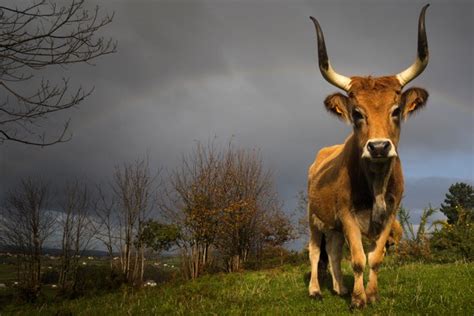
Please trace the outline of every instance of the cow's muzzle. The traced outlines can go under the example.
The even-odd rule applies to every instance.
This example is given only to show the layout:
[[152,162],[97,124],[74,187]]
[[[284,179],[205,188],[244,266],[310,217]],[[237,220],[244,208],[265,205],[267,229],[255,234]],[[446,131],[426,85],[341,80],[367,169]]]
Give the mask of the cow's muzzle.
[[395,147],[390,139],[376,138],[378,139],[372,139],[368,140],[363,150],[362,158],[367,158],[373,160],[382,160],[387,158],[396,157],[397,155]]

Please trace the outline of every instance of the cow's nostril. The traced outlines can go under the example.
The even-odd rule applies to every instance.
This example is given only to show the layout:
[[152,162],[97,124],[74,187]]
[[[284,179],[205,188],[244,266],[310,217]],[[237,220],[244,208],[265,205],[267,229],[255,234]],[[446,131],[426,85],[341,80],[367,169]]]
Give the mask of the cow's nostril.
[[371,152],[375,150],[375,145],[373,143],[369,142],[367,146],[368,146],[369,151],[371,151]]
[[383,149],[386,151],[388,151],[390,149],[391,145],[389,141],[385,141],[383,145]]

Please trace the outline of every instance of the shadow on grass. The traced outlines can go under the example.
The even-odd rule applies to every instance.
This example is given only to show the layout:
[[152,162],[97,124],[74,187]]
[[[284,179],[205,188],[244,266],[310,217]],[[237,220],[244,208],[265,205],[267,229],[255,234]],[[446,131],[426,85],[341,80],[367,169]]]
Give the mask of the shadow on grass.
[[[326,288],[333,296],[338,296],[333,290],[332,279],[330,274],[328,270],[321,270],[321,268],[318,272],[318,280],[322,291]],[[348,293],[345,295],[339,297],[345,300],[349,307],[351,303],[351,294],[354,283],[354,279],[352,275],[343,275],[343,282],[344,286],[348,289]],[[306,287],[308,288],[311,276],[311,272],[307,272],[303,274],[303,281]]]

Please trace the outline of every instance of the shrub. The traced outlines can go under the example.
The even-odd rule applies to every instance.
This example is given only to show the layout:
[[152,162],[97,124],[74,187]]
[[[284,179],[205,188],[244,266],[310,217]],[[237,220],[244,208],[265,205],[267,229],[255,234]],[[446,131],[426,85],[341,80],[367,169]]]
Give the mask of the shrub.
[[410,221],[409,211],[402,207],[400,209],[398,214],[399,216],[399,220],[403,230],[405,238],[399,242],[396,252],[396,260],[400,262],[415,261],[430,261],[432,258],[432,254],[430,244],[430,240],[428,232],[431,228],[431,226],[427,228],[428,219],[437,211],[430,206],[430,207],[424,210],[421,216],[418,230],[415,232],[413,224]]
[[144,275],[144,280],[153,280],[158,283],[164,283],[173,281],[182,278],[181,273],[181,272],[178,266],[172,268],[166,269],[161,266],[160,267],[156,267],[152,265],[147,265],[145,266]]
[[443,222],[439,222],[437,223],[440,228],[435,230],[432,237],[431,242],[433,250],[436,251],[438,259],[442,261],[450,261],[461,260],[474,261],[474,224],[471,217],[472,212],[459,207],[457,207],[455,216],[457,220],[455,223]]
[[41,275],[41,284],[54,284],[58,283],[59,277],[59,272],[56,270],[45,270]]
[[474,261],[474,224],[472,218],[472,211],[458,207],[454,208],[456,221],[452,223],[448,221],[435,221],[431,226],[427,226],[428,220],[436,210],[430,207],[423,212],[418,230],[415,232],[413,226],[409,221],[410,217],[408,211],[401,207],[399,213],[399,217],[404,233],[404,238],[399,244],[396,253],[396,262],[403,262],[418,261],[451,262],[459,260]]

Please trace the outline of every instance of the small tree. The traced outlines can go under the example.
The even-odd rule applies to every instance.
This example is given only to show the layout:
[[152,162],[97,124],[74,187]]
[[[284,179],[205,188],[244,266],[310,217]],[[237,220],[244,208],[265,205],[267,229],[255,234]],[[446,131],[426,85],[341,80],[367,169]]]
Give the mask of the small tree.
[[447,222],[438,222],[437,228],[442,227],[435,230],[431,241],[434,249],[439,252],[441,259],[449,261],[461,259],[470,261],[474,261],[474,227],[472,213],[457,206],[457,220],[455,224],[450,224]]
[[144,246],[141,241],[141,234],[143,233],[144,225],[150,217],[155,205],[157,194],[157,185],[156,181],[158,174],[152,175],[149,168],[148,159],[140,159],[132,163],[126,163],[122,166],[115,169],[112,186],[114,197],[117,202],[119,228],[119,240],[121,243],[121,264],[122,272],[127,280],[131,283],[139,284],[143,281],[144,265]]
[[442,260],[448,260],[448,261],[460,259],[474,261],[474,191],[472,186],[462,182],[451,185],[444,201],[441,205],[441,210],[447,217],[447,222],[439,221],[433,236],[432,241],[433,249],[437,251]]
[[278,248],[280,255],[280,264],[283,264],[283,256],[284,252],[283,245],[288,242],[295,239],[298,236],[288,216],[282,212],[277,212],[276,214],[272,214],[269,219],[267,224],[264,229],[264,241],[265,245],[272,247]]
[[210,248],[216,237],[218,226],[218,217],[220,206],[218,199],[222,188],[220,180],[222,160],[222,153],[211,143],[205,146],[198,142],[190,155],[183,157],[181,165],[173,171],[168,182],[169,187],[165,195],[166,199],[162,202],[162,208],[166,215],[168,220],[180,228],[180,237],[178,243],[182,253],[182,266],[185,277],[196,278],[206,269],[210,261]]
[[[206,146],[198,143],[190,156],[184,158],[182,164],[170,177],[167,203],[162,204],[169,220],[181,229],[179,246],[183,253],[183,266],[185,274],[195,279],[213,263],[221,262],[227,271],[239,270],[251,256],[256,256],[265,243],[266,229],[272,225],[271,219],[278,215],[284,217],[270,170],[264,167],[259,151],[251,149],[237,148],[230,141],[227,147],[218,148],[211,142]],[[272,238],[282,240],[271,232]]]
[[140,243],[144,244],[146,248],[150,248],[154,251],[159,253],[163,251],[168,250],[174,245],[179,237],[179,229],[176,225],[164,224],[159,222],[155,220],[148,220],[144,225],[143,231],[137,240],[140,240]]
[[78,290],[79,268],[79,261],[84,252],[89,246],[96,232],[95,226],[93,224],[90,209],[90,197],[86,186],[76,180],[73,182],[67,183],[64,187],[62,196],[62,200],[59,206],[61,213],[58,220],[62,235],[61,247],[62,253],[60,263],[59,285],[63,293],[69,292],[73,295],[77,294]]
[[101,185],[97,185],[97,198],[94,204],[94,212],[95,220],[90,224],[94,225],[96,233],[95,237],[107,250],[109,261],[111,275],[113,272],[114,252],[119,252],[120,247],[119,234],[120,226],[118,217],[116,197],[112,194],[107,195]]
[[458,220],[459,214],[459,210],[463,210],[465,212],[470,213],[470,218],[474,221],[474,190],[472,186],[462,182],[451,185],[444,201],[441,205],[440,211],[448,218],[448,224],[455,224]]
[[5,200],[0,217],[0,241],[5,245],[11,247],[18,253],[17,258],[17,268],[18,278],[27,300],[35,300],[40,290],[40,282],[42,262],[42,252],[45,241],[50,237],[54,230],[55,226],[55,218],[49,208],[49,188],[46,183],[38,180],[34,180],[30,178],[22,181],[19,187],[9,192]]

